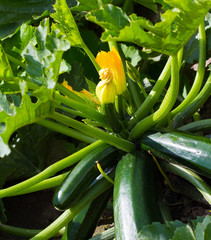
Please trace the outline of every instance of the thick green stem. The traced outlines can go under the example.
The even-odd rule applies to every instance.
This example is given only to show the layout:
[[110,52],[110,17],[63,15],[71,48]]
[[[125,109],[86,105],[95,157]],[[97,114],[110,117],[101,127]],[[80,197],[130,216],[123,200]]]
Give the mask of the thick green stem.
[[112,185],[108,180],[103,178],[103,179],[91,187],[79,202],[73,207],[67,210],[61,215],[51,224],[41,232],[32,238],[30,239],[33,240],[46,240],[51,238],[52,237],[70,221],[88,204],[98,196],[104,192],[112,186]]
[[18,192],[30,187],[42,181],[43,180],[48,178],[54,175],[59,171],[64,169],[74,164],[79,161],[96,148],[105,144],[105,143],[99,140],[82,149],[75,153],[53,164],[41,172],[34,176],[24,181],[10,187],[3,189],[0,190],[0,199],[6,197],[13,195]]
[[82,103],[84,103],[85,105],[85,100],[80,97],[73,92],[72,92],[61,84],[59,83],[56,84],[56,89],[69,98],[79,102]]
[[203,119],[205,120],[201,120],[187,124],[188,125],[184,125],[178,128],[178,130],[190,132],[197,132],[211,130],[211,119]]
[[199,110],[207,100],[210,96],[211,92],[211,71],[209,75],[209,76],[204,86],[200,92],[197,96],[188,107],[186,107],[183,111],[176,115],[174,119],[173,120],[173,128],[177,128],[182,125],[184,121],[193,116],[193,114]]
[[65,135],[76,139],[87,143],[92,143],[96,141],[96,139],[94,139],[89,136],[88,136],[85,134],[70,128],[66,126],[46,119],[44,119],[36,122],[36,124],[37,124],[50,129],[57,132],[61,133]]
[[6,54],[9,61],[10,61],[23,68],[24,69],[26,69],[26,64],[22,62],[16,58],[8,54]]
[[112,227],[95,236],[89,239],[90,240],[111,240],[115,239],[115,232],[114,227]]
[[117,111],[119,119],[122,121],[125,121],[126,120],[125,109],[124,99],[122,95],[117,95],[116,106]]
[[10,195],[10,196],[14,196],[26,194],[34,192],[41,191],[47,189],[56,187],[62,183],[65,178],[69,173],[70,172],[66,172],[66,173],[61,174],[57,176],[50,178],[49,178],[38,183],[28,188],[24,189],[21,191],[15,192],[14,195]]
[[177,98],[179,87],[179,74],[178,59],[176,55],[174,55],[173,57],[172,55],[171,74],[171,83],[167,92],[161,104],[159,109],[154,113],[141,121],[133,128],[131,132],[130,139],[134,140],[141,136],[143,133],[153,126],[159,122],[159,123],[168,115],[174,104]]
[[[135,123],[136,124],[145,117],[146,117],[148,113],[150,113],[154,105],[157,101],[163,91],[163,89],[165,86],[170,77],[171,73],[171,67],[172,57],[169,57],[169,58],[163,70],[150,93],[149,93],[147,97],[143,103],[138,109],[135,113],[134,115],[129,122],[129,124],[130,128],[134,127]],[[181,63],[183,50],[182,48],[178,53],[178,60],[179,64]]]
[[161,165],[166,171],[169,171],[185,179],[195,186],[198,190],[204,197],[209,204],[211,205],[211,189],[196,173],[184,167],[172,163],[168,163],[163,161],[162,160]]
[[55,99],[61,103],[62,103],[83,113],[90,117],[89,118],[100,122],[106,125],[107,123],[103,115],[104,114],[102,114],[93,108],[89,107],[87,104],[83,104],[83,103],[77,101],[70,98],[67,98],[57,93],[55,93]]
[[71,127],[88,135],[97,139],[100,139],[104,141],[104,142],[114,146],[124,151],[129,152],[133,151],[134,149],[134,144],[128,141],[118,137],[114,135],[112,135],[98,128],[90,126],[78,121],[60,114],[58,113],[54,113],[51,117],[56,120]]
[[197,95],[200,90],[201,86],[203,82],[205,70],[206,56],[206,42],[205,25],[204,21],[200,24],[199,29],[199,60],[198,67],[195,79],[191,88],[191,89],[186,97],[183,102],[172,111],[171,110],[170,117],[172,117],[176,115],[185,109],[194,99]]
[[[29,229],[16,227],[0,223],[0,231],[8,233],[14,235],[26,238],[30,238],[34,236],[43,230],[33,229]],[[64,232],[63,228],[62,230],[58,232],[55,236],[61,236]]]

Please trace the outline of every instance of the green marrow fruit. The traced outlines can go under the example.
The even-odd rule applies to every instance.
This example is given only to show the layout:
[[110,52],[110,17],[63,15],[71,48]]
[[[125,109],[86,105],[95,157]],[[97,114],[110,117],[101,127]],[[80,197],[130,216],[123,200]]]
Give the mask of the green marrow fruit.
[[107,205],[109,200],[112,196],[113,188],[111,188],[103,193],[95,199],[80,212],[67,226],[63,235],[62,240],[86,240],[92,237],[93,234],[96,228],[96,226],[101,216]]
[[147,132],[141,139],[141,145],[143,149],[152,152],[155,156],[173,163],[178,163],[190,168],[207,177],[211,177],[211,139],[194,135],[186,132],[179,131],[167,129],[158,129],[160,130],[155,132],[151,131]]
[[115,174],[114,189],[113,199],[114,203],[114,213],[115,235],[115,240],[134,240],[138,239],[138,232],[146,225],[150,224],[155,221],[160,221],[161,219],[160,210],[159,210],[155,195],[155,184],[153,171],[154,169],[153,161],[146,153],[137,151],[135,154],[126,154],[118,163]]
[[101,146],[97,148],[83,159],[79,162],[73,170],[65,179],[56,191],[54,195],[53,202],[54,206],[59,210],[65,210],[75,205],[80,199],[83,195],[86,190],[99,174],[99,172],[96,166],[96,160],[100,163],[103,169],[114,166],[118,151],[113,147],[107,145]]

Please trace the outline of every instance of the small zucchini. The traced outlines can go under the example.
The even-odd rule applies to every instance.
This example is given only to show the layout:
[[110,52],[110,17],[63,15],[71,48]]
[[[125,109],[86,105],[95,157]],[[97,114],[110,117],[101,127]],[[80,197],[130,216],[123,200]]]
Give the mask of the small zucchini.
[[161,129],[156,132],[149,131],[142,137],[141,141],[141,145],[144,150],[150,151],[156,156],[160,158],[174,163],[178,163],[190,168],[207,177],[211,177],[211,139],[206,138],[180,131],[167,129]]
[[112,196],[113,188],[110,188],[95,199],[80,212],[67,226],[63,235],[62,240],[86,240],[92,237],[93,234],[96,228],[96,226],[101,216],[107,205],[109,200]]
[[116,169],[114,187],[114,192],[113,196],[114,200],[114,212],[115,234],[115,240],[138,240],[138,232],[146,225],[150,224],[154,221],[160,221],[161,219],[160,211],[156,199],[155,194],[154,183],[155,185],[153,172],[154,168],[152,160],[144,153],[138,151],[133,154],[127,153],[119,162]]
[[95,162],[98,161],[101,165],[103,169],[114,166],[117,159],[117,155],[118,151],[113,147],[108,146],[102,146],[97,148],[78,163],[71,173],[67,176],[63,182],[58,188],[54,194],[53,203],[56,208],[60,210],[65,210],[69,208],[77,203],[83,195],[86,190],[89,186],[95,179],[99,175],[100,175]]

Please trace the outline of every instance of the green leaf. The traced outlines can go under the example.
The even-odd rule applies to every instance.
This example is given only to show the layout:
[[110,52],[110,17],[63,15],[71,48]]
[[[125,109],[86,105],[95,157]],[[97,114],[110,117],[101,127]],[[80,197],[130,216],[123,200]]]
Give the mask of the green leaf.
[[163,224],[156,222],[155,222],[150,225],[143,227],[143,230],[141,230],[138,236],[139,238],[139,240],[146,240],[150,239],[157,240],[168,240],[172,238],[174,234],[174,232],[177,228],[186,225],[181,222],[176,220],[177,221],[171,222],[169,222],[168,225]]
[[84,44],[77,27],[75,21],[69,8],[67,4],[66,0],[56,0],[55,5],[53,5],[54,9],[55,9],[55,13],[51,14],[51,17],[59,24],[54,24],[54,29],[59,29],[61,34],[65,35],[66,40],[70,42],[71,46],[83,47]]
[[169,5],[170,4],[165,3],[165,0],[154,0],[155,3],[157,3],[161,4],[163,10],[165,11],[169,9],[174,8]]
[[1,1],[0,6],[0,39],[4,38],[14,33],[17,28],[23,23],[28,21],[32,19],[36,16],[40,16],[44,11],[52,11],[52,5],[54,2],[54,0],[45,0],[41,1],[27,0],[12,0],[8,1]]
[[4,50],[0,44],[0,77],[12,77],[13,75],[10,64],[9,63],[8,59],[4,51]]
[[205,231],[205,233],[204,240],[209,240],[211,237],[211,223],[209,223],[206,228]]
[[[63,36],[61,35],[58,36],[58,32],[54,31],[50,32],[49,19],[44,19],[37,28],[35,32],[35,38],[31,41],[29,43],[22,53],[25,58],[26,66],[26,71],[30,79],[35,83],[39,85],[44,85],[49,88],[53,89],[58,79],[58,75],[62,72],[64,72],[64,61],[62,65],[61,65],[62,57],[63,52],[69,49],[70,47],[69,43],[63,39]],[[71,70],[66,63],[65,67],[67,71]]]
[[134,1],[152,10],[156,13],[157,11],[157,6],[154,2],[154,0],[136,0]]
[[150,225],[145,226],[139,233],[138,238],[139,236],[139,240],[150,240],[148,239],[158,240],[207,240],[211,239],[211,216],[206,216],[205,218],[201,217],[197,217],[197,219],[191,221],[190,224],[185,224],[180,221],[176,220],[175,221],[167,222],[166,224],[162,224],[157,222],[155,222]]
[[184,1],[177,0],[169,1],[164,1],[170,4],[175,8],[169,9],[163,14],[161,14],[161,21],[154,25],[149,21],[141,17],[139,17],[134,14],[130,15],[129,17],[125,15],[121,9],[112,5],[107,5],[98,10],[95,10],[86,15],[87,19],[99,25],[105,29],[101,38],[104,41],[121,41],[130,42],[149,49],[169,55],[175,54],[190,38],[196,31],[199,25],[206,15],[210,8],[210,0],[202,0],[196,1],[192,0]]
[[25,82],[20,82],[20,88],[22,100],[20,106],[18,107],[8,101],[5,95],[0,94],[0,100],[1,104],[0,115],[1,122],[0,123],[0,157],[4,157],[10,153],[10,149],[8,145],[10,137],[15,130],[24,126],[35,122],[48,116],[54,112],[54,105],[52,99],[52,91],[44,87],[41,88],[33,92],[31,92],[29,97],[28,92],[27,86]]
[[[207,216],[203,219],[197,218],[197,220],[193,221],[194,223],[194,229],[195,235],[197,240],[205,240],[204,235],[205,231],[206,233],[206,229],[207,229],[207,233],[208,235],[211,223],[211,216]],[[209,237],[211,238],[211,234]],[[207,228],[208,227],[208,230]]]
[[128,16],[123,12],[121,8],[115,6],[110,4],[104,6],[100,9],[98,9],[87,14],[86,17],[88,20],[94,22],[102,27],[107,30],[110,30],[113,34],[114,35],[118,36],[119,32],[127,26],[131,25],[130,24],[130,20]]
[[140,55],[140,53],[138,49],[137,49],[133,46],[128,46],[124,44],[120,44],[122,50],[126,59],[131,61],[129,62],[135,67],[142,58]]
[[[88,0],[90,1],[84,0],[75,0],[77,1],[77,5],[72,8],[73,11],[86,11],[86,12],[99,8],[98,0]],[[107,4],[112,2],[112,0],[102,0],[102,4]]]
[[180,227],[176,229],[173,237],[172,240],[196,240],[196,239],[194,235],[193,231],[189,225],[185,225],[187,226]]

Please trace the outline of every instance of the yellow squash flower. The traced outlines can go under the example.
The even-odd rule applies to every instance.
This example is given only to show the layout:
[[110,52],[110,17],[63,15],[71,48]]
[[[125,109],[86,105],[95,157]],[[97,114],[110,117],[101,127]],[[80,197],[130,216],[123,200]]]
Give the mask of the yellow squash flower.
[[96,94],[98,98],[102,104],[107,103],[112,103],[116,100],[115,99],[117,93],[116,90],[116,86],[113,80],[113,74],[109,68],[105,68],[107,69],[101,69],[99,72],[100,78],[102,79],[98,84],[96,88]]
[[[122,61],[118,52],[114,46],[112,49],[112,51],[108,52],[102,51],[97,54],[96,61],[99,65],[101,69],[100,71],[108,69],[112,74],[113,79],[111,80],[115,82],[117,95],[120,95],[124,93],[126,89],[126,80],[125,73]],[[104,80],[103,76],[100,76],[101,80]]]

